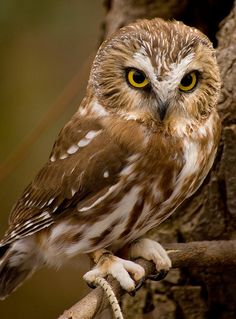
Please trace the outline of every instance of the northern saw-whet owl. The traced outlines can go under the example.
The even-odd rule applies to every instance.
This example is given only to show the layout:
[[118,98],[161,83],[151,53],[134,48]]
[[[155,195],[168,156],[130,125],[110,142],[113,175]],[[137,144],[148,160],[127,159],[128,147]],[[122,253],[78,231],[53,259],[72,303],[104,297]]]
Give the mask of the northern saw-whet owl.
[[[79,254],[89,254],[96,265],[84,275],[84,279],[92,286],[97,276],[105,277],[110,274],[117,279],[125,290],[132,292],[145,275],[142,267],[134,263],[132,259],[139,257],[154,261],[158,274],[167,272],[171,265],[170,259],[160,244],[143,237],[148,231],[168,218],[180,204],[197,190],[208,173],[213,163],[220,137],[221,126],[216,107],[220,89],[220,78],[214,50],[208,38],[195,28],[191,28],[180,22],[167,22],[157,18],[152,20],[141,20],[120,29],[101,45],[93,63],[85,97],[76,113],[59,134],[48,161],[26,189],[13,208],[9,220],[9,228],[0,244],[0,298],[3,299],[36,270],[46,264],[60,266],[66,260]],[[124,247],[129,247],[129,258],[123,259],[114,254]]]

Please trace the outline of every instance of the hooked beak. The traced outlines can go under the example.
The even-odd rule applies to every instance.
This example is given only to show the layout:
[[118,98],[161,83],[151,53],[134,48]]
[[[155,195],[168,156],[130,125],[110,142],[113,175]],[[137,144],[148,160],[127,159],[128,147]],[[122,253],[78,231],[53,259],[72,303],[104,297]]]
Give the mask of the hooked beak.
[[161,121],[163,121],[163,120],[165,117],[169,104],[169,102],[167,101],[163,102],[159,100],[158,103],[157,107],[159,115]]
[[164,98],[160,98],[160,96],[154,90],[153,92],[155,96],[156,104],[155,108],[155,112],[157,112],[161,121],[165,118],[167,110],[168,110],[169,104],[170,104],[168,99],[163,97]]

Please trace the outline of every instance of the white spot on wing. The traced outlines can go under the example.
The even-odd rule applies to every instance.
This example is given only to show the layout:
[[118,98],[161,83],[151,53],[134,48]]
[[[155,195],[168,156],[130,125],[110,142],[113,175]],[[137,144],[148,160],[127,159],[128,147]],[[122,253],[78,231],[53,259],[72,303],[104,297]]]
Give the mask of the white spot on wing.
[[85,136],[86,139],[92,139],[100,133],[100,131],[99,131],[92,130],[88,132]]
[[88,145],[91,141],[92,140],[88,139],[85,138],[83,139],[78,142],[78,146],[80,147],[84,147]]
[[56,158],[53,154],[50,159],[51,162],[55,162],[56,160]]
[[72,145],[67,151],[68,154],[73,154],[77,152],[79,148],[77,145]]
[[107,171],[105,171],[103,175],[104,178],[108,178],[109,176],[109,172]]
[[101,133],[101,130],[96,131],[92,130],[88,132],[83,139],[82,139],[78,142],[78,146],[80,147],[84,147],[88,145],[97,135]]
[[62,154],[60,157],[61,160],[66,159],[68,156],[68,154]]

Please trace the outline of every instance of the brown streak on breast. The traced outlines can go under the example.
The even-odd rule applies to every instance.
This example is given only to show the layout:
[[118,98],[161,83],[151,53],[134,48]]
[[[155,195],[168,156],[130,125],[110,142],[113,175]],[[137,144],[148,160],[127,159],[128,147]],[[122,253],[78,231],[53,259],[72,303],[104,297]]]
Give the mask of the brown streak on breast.
[[138,219],[140,213],[142,212],[144,205],[145,202],[144,197],[141,197],[136,203],[133,208],[131,212],[129,212],[129,218],[124,230],[119,237],[119,239],[121,239],[130,233],[130,229],[131,230],[133,225],[135,224]]
[[119,224],[121,220],[120,218],[116,218],[110,226],[110,227],[106,229],[98,236],[97,236],[90,238],[90,242],[92,247],[95,247],[99,245],[104,241],[106,240],[108,235],[113,231],[115,226]]

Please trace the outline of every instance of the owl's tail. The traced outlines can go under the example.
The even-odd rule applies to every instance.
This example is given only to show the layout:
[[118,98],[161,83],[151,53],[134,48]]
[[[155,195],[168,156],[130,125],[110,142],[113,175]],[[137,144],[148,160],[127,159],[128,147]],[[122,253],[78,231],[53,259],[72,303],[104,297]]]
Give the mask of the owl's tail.
[[35,252],[38,250],[35,247],[34,242],[29,240],[29,238],[25,238],[14,243],[10,245],[6,245],[0,246],[0,300],[4,299],[11,293],[17,289],[25,280],[31,276],[34,272],[41,264],[38,257]]

